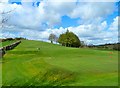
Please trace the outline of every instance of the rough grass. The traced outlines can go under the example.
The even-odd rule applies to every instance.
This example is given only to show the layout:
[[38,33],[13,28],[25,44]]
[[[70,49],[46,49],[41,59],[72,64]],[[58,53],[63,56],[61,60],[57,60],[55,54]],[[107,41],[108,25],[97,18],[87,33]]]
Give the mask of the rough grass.
[[[19,44],[16,48],[12,50],[7,52],[7,53],[4,57],[2,62],[2,81],[3,81],[2,85],[6,86],[7,85],[16,86],[14,85],[21,86],[61,86],[65,85],[70,86],[114,86],[118,85],[118,52],[116,51],[93,50],[92,49],[84,48],[79,48],[81,49],[76,48],[72,48],[64,47],[57,45],[47,43],[43,42],[35,41],[23,40],[21,44]],[[40,50],[36,49],[40,47]],[[111,55],[110,52],[114,52]]]

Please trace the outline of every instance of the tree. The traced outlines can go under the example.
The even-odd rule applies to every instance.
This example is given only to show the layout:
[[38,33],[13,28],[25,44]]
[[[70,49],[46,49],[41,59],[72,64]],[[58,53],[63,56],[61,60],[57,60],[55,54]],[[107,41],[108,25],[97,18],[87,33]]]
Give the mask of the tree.
[[59,37],[58,42],[64,46],[71,47],[79,47],[81,44],[79,38],[77,37],[78,36],[73,33],[74,32],[69,32],[69,30],[67,30],[66,33],[61,34]]
[[51,33],[49,36],[49,38],[48,38],[51,42],[52,44],[54,40],[56,42],[57,42],[57,38],[55,34]]
[[65,34],[61,34],[58,39],[58,43],[62,44],[62,46],[65,46],[66,45],[66,41],[65,38],[66,40],[66,35]]
[[7,38],[7,40],[11,41],[15,39],[12,38]]

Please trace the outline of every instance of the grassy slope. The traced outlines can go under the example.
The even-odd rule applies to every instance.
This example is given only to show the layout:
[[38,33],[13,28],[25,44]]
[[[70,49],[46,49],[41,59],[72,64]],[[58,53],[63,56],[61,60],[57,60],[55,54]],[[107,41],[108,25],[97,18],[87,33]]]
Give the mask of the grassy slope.
[[[94,50],[90,49],[86,49],[82,48],[82,49],[73,48],[69,48],[42,42],[34,41],[23,40],[22,43],[13,50],[10,51],[4,56],[2,65],[3,85],[67,85],[74,86],[80,85],[84,86],[99,85],[117,85],[118,83],[118,79],[117,81],[118,75],[118,54],[116,51],[112,51],[113,53],[114,54],[110,54],[111,51]],[[40,50],[36,50],[39,46]]]
[[[17,41],[15,40],[10,41],[0,42],[0,47],[5,47],[3,46],[9,45]],[[2,66],[1,62],[2,62],[0,58],[0,85],[2,85]]]
[[17,41],[18,40],[12,40],[10,41],[0,42],[0,47],[1,47],[12,44],[13,43]]

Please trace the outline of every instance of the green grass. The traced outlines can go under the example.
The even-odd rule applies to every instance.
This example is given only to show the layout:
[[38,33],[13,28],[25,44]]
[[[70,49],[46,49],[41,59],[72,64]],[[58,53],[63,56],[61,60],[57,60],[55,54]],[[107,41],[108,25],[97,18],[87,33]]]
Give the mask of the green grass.
[[[28,86],[32,85],[33,86],[44,86],[49,85],[54,86],[58,85],[63,86],[63,85],[72,86],[117,86],[118,84],[118,52],[116,51],[112,51],[96,50],[85,48],[70,48],[43,42],[28,40],[23,40],[21,44],[19,44],[16,48],[12,50],[7,52],[4,57],[1,64],[2,64],[2,85],[7,85]],[[37,48],[41,48],[38,51]],[[110,52],[114,52],[111,55]]]
[[10,41],[0,42],[0,47],[1,47],[12,44],[13,43],[17,41],[18,40],[12,40]]

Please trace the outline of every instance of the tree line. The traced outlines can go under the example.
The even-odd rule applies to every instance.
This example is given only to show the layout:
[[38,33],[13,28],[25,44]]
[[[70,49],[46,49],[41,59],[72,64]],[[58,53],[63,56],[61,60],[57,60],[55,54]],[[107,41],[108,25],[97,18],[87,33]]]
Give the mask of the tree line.
[[26,38],[18,37],[14,38],[8,38],[0,39],[0,42],[10,41],[15,40],[26,40]]

